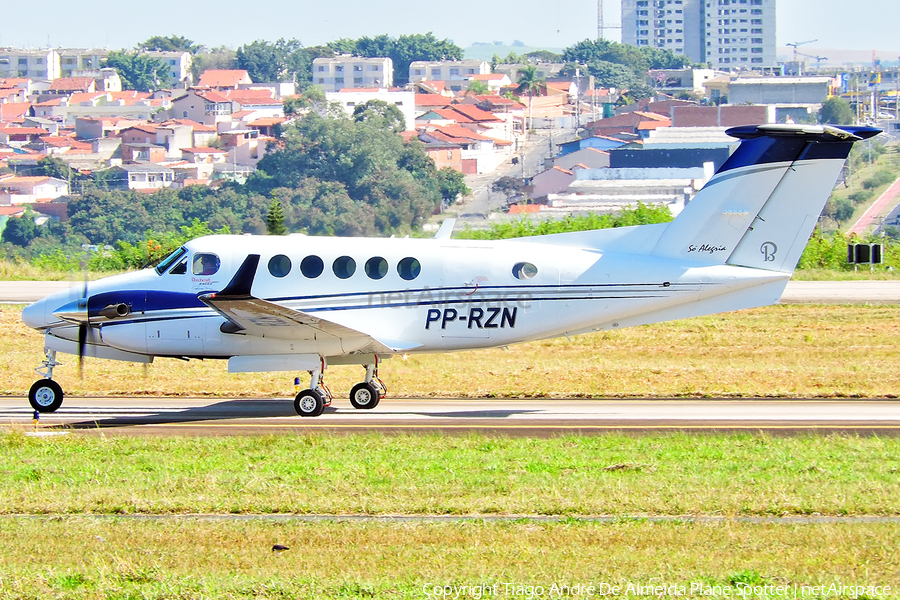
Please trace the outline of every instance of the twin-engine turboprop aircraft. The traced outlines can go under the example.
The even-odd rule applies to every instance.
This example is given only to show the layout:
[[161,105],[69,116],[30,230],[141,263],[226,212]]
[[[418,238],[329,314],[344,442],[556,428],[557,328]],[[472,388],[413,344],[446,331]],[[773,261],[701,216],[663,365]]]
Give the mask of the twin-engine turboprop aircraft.
[[709,182],[671,223],[493,241],[451,240],[452,222],[446,222],[433,239],[394,239],[287,236],[209,236],[190,241],[153,268],[100,280],[83,289],[54,294],[23,309],[23,322],[45,334],[45,359],[28,397],[35,410],[49,413],[60,408],[64,392],[52,378],[57,353],[148,363],[156,357],[227,359],[229,372],[309,371],[310,387],[297,395],[293,405],[301,416],[318,416],[333,399],[322,379],[327,365],[354,364],[365,365],[365,378],[349,392],[354,408],[373,409],[386,392],[378,376],[378,362],[395,354],[455,351],[508,345],[519,342],[638,325],[766,305],[779,301],[854,142],[876,135],[880,130],[863,127],[763,125],[732,128],[727,132],[743,142]]

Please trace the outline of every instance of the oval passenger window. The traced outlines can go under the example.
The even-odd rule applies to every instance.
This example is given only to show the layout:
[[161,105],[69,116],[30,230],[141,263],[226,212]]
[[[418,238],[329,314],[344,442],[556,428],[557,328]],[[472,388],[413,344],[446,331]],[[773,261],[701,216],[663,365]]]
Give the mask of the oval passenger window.
[[271,258],[268,263],[268,269],[271,275],[278,278],[283,278],[291,271],[291,261],[286,255],[276,255]]
[[324,269],[324,262],[319,256],[311,255],[306,257],[301,261],[300,268],[302,274],[306,277],[312,279],[319,277],[322,273]]
[[368,277],[375,280],[385,277],[388,271],[388,263],[383,257],[373,257],[368,260],[365,265],[365,271]]
[[336,276],[341,279],[347,279],[355,273],[356,265],[355,261],[350,256],[342,256],[334,260],[333,267],[333,271]]
[[535,277],[538,271],[536,266],[528,262],[522,262],[515,264],[512,270],[514,277],[521,280],[526,280]]
[[412,257],[408,257],[401,260],[398,264],[398,274],[405,280],[409,281],[418,277],[421,271],[421,266],[418,260]]

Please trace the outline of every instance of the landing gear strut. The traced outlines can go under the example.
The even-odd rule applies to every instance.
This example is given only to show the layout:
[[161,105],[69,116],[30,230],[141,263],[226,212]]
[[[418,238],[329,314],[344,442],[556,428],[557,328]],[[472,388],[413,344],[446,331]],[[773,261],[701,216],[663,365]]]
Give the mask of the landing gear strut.
[[[311,377],[310,388],[298,392],[294,401],[295,412],[303,417],[313,417],[321,415],[326,407],[332,403],[333,395],[324,382],[325,360],[320,357],[320,368],[309,372]],[[366,369],[365,381],[354,385],[350,393],[350,402],[355,409],[374,409],[387,392],[386,384],[378,377],[378,357],[374,356],[374,363],[364,365]],[[299,388],[299,377],[295,381],[295,390]]]
[[380,401],[387,393],[387,389],[382,380],[378,377],[378,359],[376,355],[374,364],[365,365],[366,369],[366,376],[365,381],[357,384],[353,387],[350,393],[350,401],[354,408],[359,409],[372,409],[376,407]]
[[60,385],[52,379],[53,368],[62,364],[56,361],[56,350],[46,350],[45,359],[35,371],[44,377],[34,383],[29,390],[29,402],[36,411],[44,413],[53,413],[62,405],[64,394]]
[[331,404],[333,396],[324,382],[325,361],[321,358],[321,364],[320,368],[310,372],[311,379],[310,388],[302,391],[297,394],[294,401],[295,411],[302,417],[315,417],[321,415],[324,411],[325,407]]

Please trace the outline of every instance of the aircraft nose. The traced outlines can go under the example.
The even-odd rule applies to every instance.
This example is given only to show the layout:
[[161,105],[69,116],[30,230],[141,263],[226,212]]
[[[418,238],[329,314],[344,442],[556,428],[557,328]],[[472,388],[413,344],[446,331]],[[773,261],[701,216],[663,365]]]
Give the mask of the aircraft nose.
[[47,304],[45,299],[33,303],[25,307],[22,312],[22,321],[28,326],[35,329],[42,329],[49,325],[46,312]]

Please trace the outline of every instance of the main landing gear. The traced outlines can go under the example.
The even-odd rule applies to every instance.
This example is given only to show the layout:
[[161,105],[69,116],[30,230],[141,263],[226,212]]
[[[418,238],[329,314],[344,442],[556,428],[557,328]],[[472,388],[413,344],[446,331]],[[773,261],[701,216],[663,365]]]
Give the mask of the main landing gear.
[[[299,392],[295,398],[294,405],[296,412],[302,417],[313,417],[321,415],[324,411],[325,407],[330,405],[333,398],[332,394],[324,382],[325,362],[322,358],[321,368],[310,372],[311,377],[310,388]],[[387,392],[387,388],[383,382],[378,376],[378,360],[376,356],[374,364],[365,365],[366,371],[365,381],[354,385],[350,393],[350,401],[355,409],[374,409]]]
[[34,383],[29,390],[29,402],[36,411],[44,413],[53,413],[61,406],[64,396],[61,386],[52,379],[53,368],[60,365],[56,360],[56,350],[47,350],[45,359],[35,371],[44,377]]

